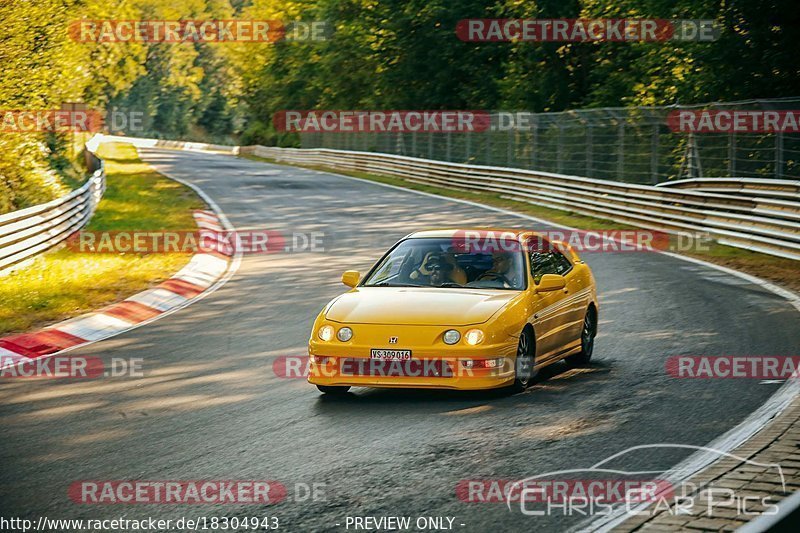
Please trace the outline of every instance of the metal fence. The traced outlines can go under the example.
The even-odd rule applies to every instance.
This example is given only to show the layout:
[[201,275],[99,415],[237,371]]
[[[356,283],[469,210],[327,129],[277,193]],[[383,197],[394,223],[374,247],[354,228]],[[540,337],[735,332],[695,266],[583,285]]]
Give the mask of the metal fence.
[[384,153],[461,163],[518,168],[631,183],[654,184],[677,179],[705,177],[741,177],[787,179],[800,179],[800,133],[705,133],[691,134],[674,132],[667,126],[667,115],[676,110],[800,110],[800,97],[790,98],[681,106],[586,109],[552,113],[525,113],[527,126],[510,125],[509,117],[520,117],[518,113],[492,113],[492,128],[485,132],[461,133],[301,133],[301,148],[324,148]]
[[85,156],[88,169],[92,174],[84,185],[68,194],[55,200],[9,213],[0,216],[0,275],[5,274],[18,267],[24,262],[62,242],[72,233],[86,225],[92,216],[105,190],[105,173],[103,161],[94,154],[98,143],[90,141],[87,145]]

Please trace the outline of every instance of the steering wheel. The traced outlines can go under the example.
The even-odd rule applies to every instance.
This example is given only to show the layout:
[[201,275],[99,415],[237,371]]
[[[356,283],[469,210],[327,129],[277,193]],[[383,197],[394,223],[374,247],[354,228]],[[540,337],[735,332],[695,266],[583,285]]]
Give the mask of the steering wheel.
[[479,280],[497,280],[503,283],[504,288],[511,288],[513,284],[511,280],[510,280],[504,275],[500,273],[494,272],[489,271],[480,276]]

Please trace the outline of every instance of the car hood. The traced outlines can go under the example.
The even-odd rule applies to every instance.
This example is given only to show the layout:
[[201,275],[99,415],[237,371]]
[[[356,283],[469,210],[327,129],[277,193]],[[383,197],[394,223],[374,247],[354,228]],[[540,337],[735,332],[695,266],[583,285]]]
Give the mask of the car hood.
[[424,325],[444,325],[457,326],[482,323],[488,320],[499,310],[522,293],[518,291],[453,288],[379,287],[358,287],[357,289],[342,295],[329,304],[325,314],[326,319],[337,322],[371,324]]

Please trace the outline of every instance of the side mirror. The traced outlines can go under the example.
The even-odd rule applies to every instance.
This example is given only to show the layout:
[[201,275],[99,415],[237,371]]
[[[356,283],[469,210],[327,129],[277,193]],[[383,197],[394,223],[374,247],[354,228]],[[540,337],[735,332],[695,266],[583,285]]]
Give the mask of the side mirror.
[[564,277],[556,274],[544,274],[539,283],[535,286],[536,292],[547,292],[556,291],[562,289],[566,286],[566,281]]
[[355,287],[360,280],[360,272],[353,270],[348,270],[343,273],[342,278],[342,283],[350,287]]

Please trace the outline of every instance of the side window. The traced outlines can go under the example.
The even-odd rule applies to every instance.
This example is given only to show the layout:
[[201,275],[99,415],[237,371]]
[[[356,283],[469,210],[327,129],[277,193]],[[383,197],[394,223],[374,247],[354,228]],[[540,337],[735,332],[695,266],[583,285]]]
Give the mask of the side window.
[[550,253],[532,252],[530,255],[531,269],[534,280],[537,284],[541,280],[542,276],[546,274],[555,273],[555,269],[552,263],[552,254]]
[[531,252],[530,257],[532,274],[536,283],[540,281],[542,276],[546,274],[552,274],[565,275],[572,267],[570,261],[558,251],[553,250],[548,252]]
[[571,263],[564,255],[557,251],[553,251],[552,253],[555,266],[557,274],[562,275],[566,274],[572,267]]

